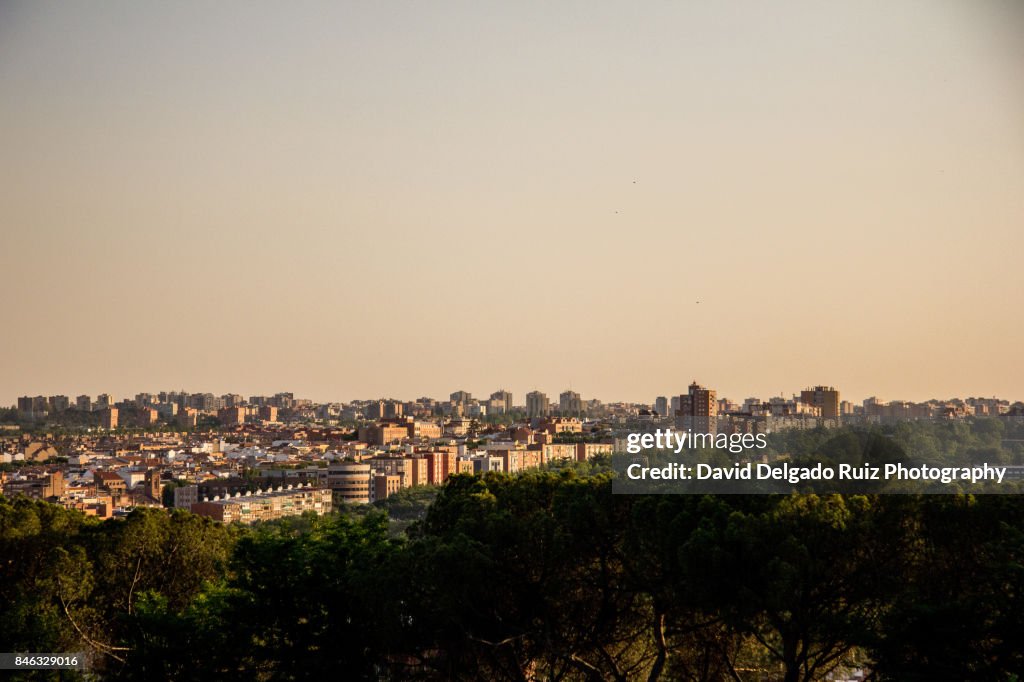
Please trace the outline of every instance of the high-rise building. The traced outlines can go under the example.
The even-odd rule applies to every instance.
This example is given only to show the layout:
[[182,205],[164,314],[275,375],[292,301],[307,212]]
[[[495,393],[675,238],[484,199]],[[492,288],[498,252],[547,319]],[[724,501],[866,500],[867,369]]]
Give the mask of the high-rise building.
[[385,401],[381,399],[368,402],[364,408],[363,412],[366,419],[375,420],[383,419],[385,414]]
[[550,402],[546,394],[539,391],[532,391],[526,395],[527,416],[531,418],[536,417],[547,417],[550,411]]
[[840,417],[840,395],[838,390],[830,386],[814,386],[816,387],[804,389],[801,393],[801,402],[820,408],[822,417],[827,418],[835,418]]
[[667,397],[661,396],[656,398],[654,405],[654,409],[660,417],[666,417],[669,413],[669,402]]
[[282,409],[293,409],[295,401],[294,394],[290,392],[282,392],[274,395],[273,399],[273,404]]
[[136,417],[137,425],[142,426],[151,426],[156,424],[159,418],[159,413],[155,408],[149,407],[144,407],[136,410]]
[[708,433],[713,435],[717,433],[717,406],[716,391],[700,386],[694,381],[689,387],[687,394],[679,395],[680,407],[676,414],[676,427],[681,430],[690,430],[696,433]]
[[178,413],[179,408],[176,403],[162,402],[157,404],[156,409],[157,413],[162,417],[169,420],[175,418]]
[[112,430],[118,428],[118,422],[119,410],[116,408],[107,408],[99,411],[99,427],[108,430]]
[[92,403],[90,395],[79,395],[76,399],[76,409],[83,412],[88,412],[92,410]]
[[403,417],[404,413],[404,405],[401,401],[391,400],[384,402],[382,418],[387,419],[395,419]]
[[512,404],[513,398],[512,393],[503,389],[500,389],[490,395],[490,403],[489,408],[502,413],[507,414],[512,411]]
[[413,457],[409,459],[408,473],[408,477],[404,484],[410,487],[425,485],[428,483],[428,460],[424,457]]
[[444,450],[442,451],[433,451],[426,453],[427,467],[427,479],[429,484],[436,485],[440,485],[450,476],[458,472],[458,456],[456,451],[452,450]]
[[188,407],[183,407],[179,409],[176,419],[179,425],[180,426],[187,429],[195,428],[198,423],[198,417],[199,413],[196,409]]
[[571,390],[567,390],[559,395],[559,411],[562,416],[582,416],[583,411],[583,407],[580,394]]
[[211,393],[205,393],[201,394],[197,393],[189,396],[189,406],[202,412],[212,412],[218,409],[217,405],[220,401],[216,396]]
[[70,401],[68,397],[63,395],[56,395],[48,398],[48,406],[51,413],[63,412],[70,408]]
[[244,424],[246,420],[246,409],[242,407],[227,407],[218,411],[218,418],[224,426],[234,426]]
[[24,417],[31,418],[39,418],[48,412],[49,402],[45,396],[38,396],[34,397],[28,396],[18,398],[17,408],[19,413]]

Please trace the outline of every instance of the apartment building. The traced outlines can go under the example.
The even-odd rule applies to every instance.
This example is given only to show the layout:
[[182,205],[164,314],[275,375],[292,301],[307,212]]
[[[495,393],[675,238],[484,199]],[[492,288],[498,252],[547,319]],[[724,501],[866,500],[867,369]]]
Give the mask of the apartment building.
[[322,515],[330,512],[332,508],[332,490],[325,488],[315,488],[308,484],[307,486],[295,488],[290,487],[263,493],[236,493],[232,497],[197,502],[191,505],[191,512],[226,523],[237,522],[247,524],[263,521],[268,521],[302,514],[309,511]]

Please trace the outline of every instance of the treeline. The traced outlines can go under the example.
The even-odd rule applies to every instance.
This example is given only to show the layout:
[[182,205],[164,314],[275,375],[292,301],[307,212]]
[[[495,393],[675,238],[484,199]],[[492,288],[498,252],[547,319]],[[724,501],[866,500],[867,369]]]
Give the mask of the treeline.
[[[880,680],[1016,680],[1024,669],[1024,504],[1015,496],[613,496],[609,474],[583,476],[571,471],[451,478],[421,519],[397,534],[383,512],[299,518],[252,528],[226,527],[180,511],[138,510],[121,522],[99,523],[56,506],[22,499],[0,499],[0,651],[88,651],[101,678],[119,680],[481,679],[505,680],[818,680],[862,665]],[[53,673],[24,673],[22,679],[57,679]]]

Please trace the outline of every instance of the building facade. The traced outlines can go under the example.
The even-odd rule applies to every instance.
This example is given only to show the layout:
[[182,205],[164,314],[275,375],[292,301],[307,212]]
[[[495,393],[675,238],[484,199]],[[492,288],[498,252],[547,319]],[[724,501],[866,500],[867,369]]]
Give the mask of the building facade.
[[679,400],[680,406],[676,413],[676,427],[681,430],[689,430],[695,433],[705,433],[713,435],[717,433],[717,405],[716,392],[693,382],[688,389],[688,393],[680,395]]
[[526,400],[527,416],[531,418],[538,417],[547,417],[550,411],[550,402],[546,394],[539,391],[532,391],[526,395]]
[[804,389],[801,393],[801,402],[807,403],[816,407],[820,408],[822,418],[837,418],[841,417],[840,400],[840,395],[838,390],[830,386],[814,386],[816,387]]
[[236,522],[247,524],[299,515],[309,511],[322,515],[330,512],[332,508],[332,493],[330,489],[308,487],[290,488],[261,493],[238,493],[230,497],[194,503],[190,508],[193,513],[211,518],[226,523]]

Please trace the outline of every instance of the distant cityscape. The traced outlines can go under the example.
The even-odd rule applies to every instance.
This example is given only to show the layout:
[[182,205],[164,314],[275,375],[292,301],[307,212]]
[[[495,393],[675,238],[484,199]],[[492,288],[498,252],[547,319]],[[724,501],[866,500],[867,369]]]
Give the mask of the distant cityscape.
[[870,398],[857,405],[842,399],[838,388],[822,385],[805,388],[789,397],[747,398],[741,403],[718,397],[715,390],[693,382],[680,395],[656,397],[652,403],[602,402],[566,389],[555,402],[538,390],[526,394],[524,403],[517,404],[512,393],[502,388],[479,400],[465,390],[454,391],[447,400],[422,397],[412,401],[381,399],[318,403],[286,393],[264,396],[183,392],[138,393],[133,399],[116,400],[111,396],[23,396],[3,416],[0,434],[0,479],[3,495],[43,499],[102,518],[121,517],[137,507],[174,507],[225,522],[251,523],[311,512],[323,514],[342,504],[372,504],[407,488],[443,484],[452,474],[513,473],[558,462],[585,462],[623,450],[622,439],[627,433],[665,427],[707,433],[768,433],[790,429],[836,428],[842,425],[888,424],[905,420],[955,420],[995,418],[1024,422],[1024,403],[1002,399],[969,397],[918,403]]

